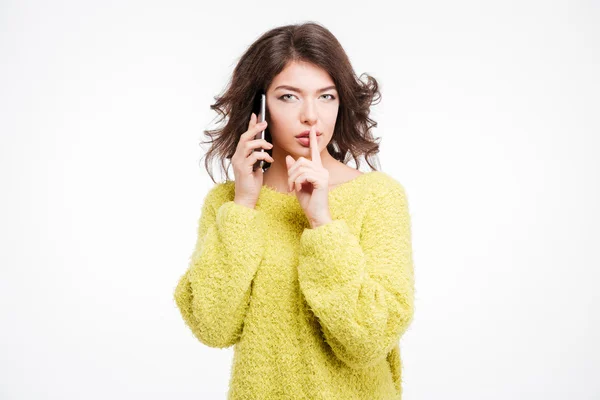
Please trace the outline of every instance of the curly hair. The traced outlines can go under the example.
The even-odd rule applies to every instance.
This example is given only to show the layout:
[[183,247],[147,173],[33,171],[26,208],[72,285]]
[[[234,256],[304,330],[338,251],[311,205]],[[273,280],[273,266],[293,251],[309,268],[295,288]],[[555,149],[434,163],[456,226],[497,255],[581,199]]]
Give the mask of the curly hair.
[[[358,170],[360,163],[358,157],[363,156],[370,167],[375,170],[371,158],[379,165],[376,155],[379,151],[380,138],[374,138],[370,130],[378,124],[369,117],[370,106],[379,102],[381,98],[377,80],[366,73],[359,77],[355,74],[347,55],[339,42],[329,30],[314,21],[305,23],[281,26],[267,31],[251,44],[239,59],[227,87],[210,107],[222,117],[219,122],[226,121],[223,127],[213,130],[203,130],[203,134],[211,139],[201,144],[212,144],[205,155],[205,167],[212,180],[216,183],[210,167],[212,161],[215,157],[221,160],[221,167],[228,181],[229,177],[224,162],[234,155],[241,135],[247,130],[249,118],[253,110],[257,93],[265,93],[274,78],[291,62],[297,61],[308,62],[327,71],[337,88],[340,104],[332,138],[326,148],[333,158],[346,164],[353,158]],[[268,126],[265,133],[267,141],[272,141]],[[363,75],[367,78],[366,83],[360,79]]]

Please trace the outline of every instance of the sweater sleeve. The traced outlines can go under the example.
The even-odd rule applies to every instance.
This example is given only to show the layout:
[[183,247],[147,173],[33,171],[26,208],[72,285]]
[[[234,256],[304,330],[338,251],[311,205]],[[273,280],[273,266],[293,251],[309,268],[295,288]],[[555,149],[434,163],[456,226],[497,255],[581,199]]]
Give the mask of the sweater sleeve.
[[222,199],[222,192],[213,188],[206,197],[199,220],[197,240],[186,271],[180,279],[174,291],[174,299],[184,320],[199,341],[210,347],[223,348],[234,345],[240,338],[251,293],[251,284],[264,253],[263,228],[262,211],[237,204],[232,200]]
[[338,358],[352,368],[364,368],[384,359],[397,343],[412,321],[414,310],[414,275],[411,242],[411,226],[407,198],[401,184],[395,181],[384,192],[378,194],[365,217],[359,237],[353,234],[345,220],[337,219],[313,229],[305,229],[301,236],[298,274],[300,287],[308,304],[319,321],[324,338]]

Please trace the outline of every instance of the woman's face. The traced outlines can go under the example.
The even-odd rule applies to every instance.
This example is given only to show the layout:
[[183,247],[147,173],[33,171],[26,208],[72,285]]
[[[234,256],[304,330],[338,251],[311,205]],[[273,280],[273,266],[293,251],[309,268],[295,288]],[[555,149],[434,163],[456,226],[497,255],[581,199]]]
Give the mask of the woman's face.
[[312,64],[305,62],[291,62],[273,80],[266,93],[267,107],[267,121],[273,144],[273,158],[285,165],[285,157],[288,153],[296,159],[300,156],[310,159],[310,147],[305,145],[295,137],[315,125],[317,132],[317,143],[321,153],[325,150],[332,137],[339,108],[339,98],[333,81],[326,71]]

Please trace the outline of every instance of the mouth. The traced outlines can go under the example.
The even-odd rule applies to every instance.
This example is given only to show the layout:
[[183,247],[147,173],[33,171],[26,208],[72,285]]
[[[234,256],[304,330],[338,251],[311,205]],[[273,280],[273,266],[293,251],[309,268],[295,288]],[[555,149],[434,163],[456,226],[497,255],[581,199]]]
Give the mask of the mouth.
[[[310,131],[306,130],[308,131],[305,131],[296,136],[296,138],[301,138],[305,137],[308,138],[310,134]],[[317,136],[321,136],[322,134],[322,132],[318,132],[318,131],[316,132]]]
[[[305,147],[309,147],[310,145],[310,138],[307,136],[297,136],[296,138],[301,145]],[[317,141],[320,141],[320,135],[317,136]]]

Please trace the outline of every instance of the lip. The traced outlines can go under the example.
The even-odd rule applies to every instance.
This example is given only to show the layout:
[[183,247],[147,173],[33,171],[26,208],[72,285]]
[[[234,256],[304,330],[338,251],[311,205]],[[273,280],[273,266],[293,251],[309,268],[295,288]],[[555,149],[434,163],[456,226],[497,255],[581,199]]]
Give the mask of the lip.
[[[307,131],[304,131],[298,135],[296,135],[296,138],[307,137],[309,137],[310,133],[310,130],[305,130]],[[317,136],[321,136],[322,134],[323,133],[318,131],[316,132]]]
[[[306,136],[298,136],[297,139],[300,144],[305,147],[310,147],[310,138]],[[321,140],[320,139],[320,135],[317,136],[317,141]]]

